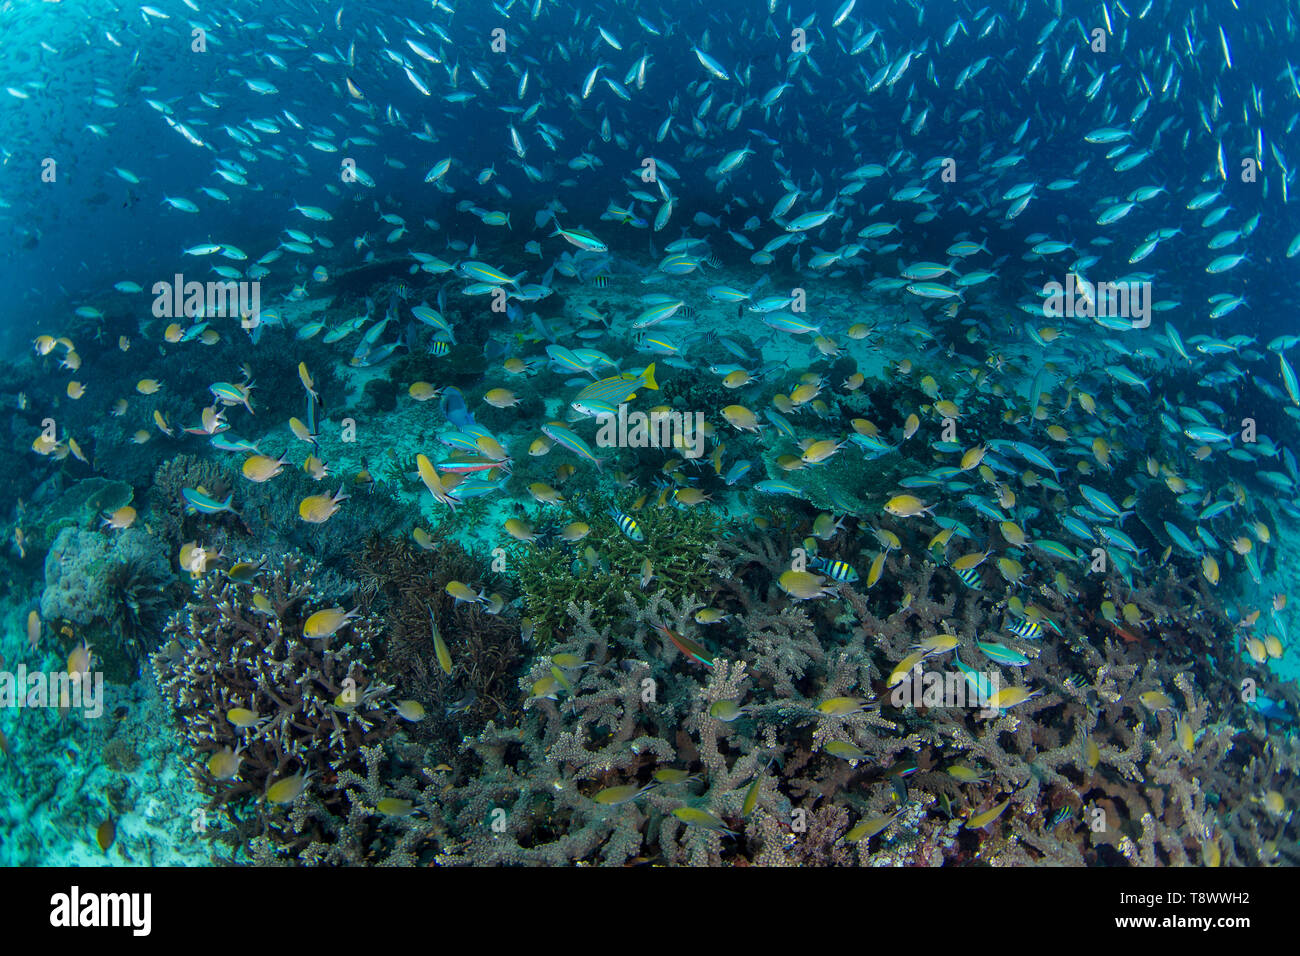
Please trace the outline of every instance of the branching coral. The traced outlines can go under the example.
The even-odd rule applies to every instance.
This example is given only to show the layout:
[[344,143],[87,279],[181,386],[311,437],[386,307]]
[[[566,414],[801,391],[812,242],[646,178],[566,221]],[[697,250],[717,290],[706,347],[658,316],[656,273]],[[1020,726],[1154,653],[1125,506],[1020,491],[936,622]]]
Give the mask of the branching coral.
[[290,554],[251,583],[236,583],[212,573],[199,582],[194,597],[167,625],[168,642],[152,659],[161,691],[171,702],[195,757],[190,768],[197,786],[222,811],[233,828],[222,836],[237,850],[249,837],[263,836],[285,854],[331,838],[323,821],[294,823],[267,795],[277,782],[305,778],[305,800],[330,817],[346,815],[348,799],[338,780],[341,773],[364,773],[363,747],[375,745],[396,733],[400,719],[393,708],[392,687],[375,678],[375,642],[380,624],[370,616],[344,622],[331,636],[307,637],[303,625],[314,612],[331,607],[333,596],[322,593],[313,580],[317,567]]
[[[862,568],[893,533],[903,544],[882,552],[880,581],[829,582],[823,597],[796,601],[780,581],[812,523],[803,506],[785,509],[761,537],[741,535],[706,511],[665,509],[633,512],[646,538],[634,542],[586,500],[535,520],[543,540],[569,521],[586,520],[597,530],[585,543],[515,546],[526,612],[547,626],[546,642],[527,660],[512,609],[494,617],[478,602],[457,602],[445,589],[453,579],[489,592],[508,583],[440,530],[428,550],[378,534],[356,553],[358,620],[331,661],[311,659],[299,634],[305,612],[324,602],[270,569],[257,586],[209,582],[172,629],[195,643],[155,657],[172,669],[173,694],[191,671],[210,685],[221,672],[210,635],[224,613],[244,621],[254,587],[267,589],[275,622],[289,636],[248,642],[271,647],[270,698],[208,689],[212,715],[243,705],[264,718],[241,756],[255,783],[222,784],[196,769],[236,822],[230,840],[247,840],[254,860],[275,862],[285,846],[318,863],[624,864],[651,861],[685,865],[1175,864],[1293,862],[1294,825],[1270,793],[1293,790],[1300,749],[1270,738],[1263,719],[1237,691],[1260,683],[1294,709],[1296,701],[1234,650],[1239,634],[1206,587],[1171,567],[1139,584],[1116,570],[1067,580],[1054,561],[1025,554],[1022,570],[982,568],[974,588],[955,574],[942,547],[925,547],[935,528],[917,522],[866,526],[828,542],[825,553]],[[331,704],[343,656],[376,699],[413,698],[430,712],[400,735],[382,707],[341,713]],[[898,665],[921,646],[934,651],[918,665],[945,680],[936,699],[897,696]],[[192,708],[188,727],[199,731],[201,755],[240,745],[243,735]],[[271,809],[257,795],[310,764],[316,776],[289,811]],[[1025,695],[998,710],[973,696],[982,679]],[[430,611],[452,656],[452,677],[443,672],[432,637]],[[327,718],[338,727],[268,750],[279,734],[306,732]],[[1025,655],[1016,667],[990,656],[1000,646]],[[275,721],[286,706],[303,708],[312,720]],[[306,683],[323,687],[308,706],[293,694]],[[1023,638],[1012,627],[1032,618],[1043,633]],[[309,665],[329,672],[308,682],[295,668]],[[640,586],[646,559],[656,573]],[[310,762],[308,745],[329,753]]]
[[[601,496],[541,514],[538,530],[552,534],[560,527],[576,520],[589,524],[592,533],[574,546],[558,542],[517,547],[512,565],[517,566],[527,613],[532,619],[539,644],[563,638],[568,626],[568,605],[591,603],[596,624],[613,624],[628,594],[641,596],[651,590],[664,590],[675,599],[707,596],[714,588],[708,555],[718,540],[733,529],[719,513],[703,506],[695,509],[662,507],[631,512],[645,540],[635,542],[621,532],[605,509],[611,502]],[[647,567],[653,576],[653,586],[636,586]]]
[[[447,806],[449,827],[466,841],[443,851],[442,862],[618,863],[650,859],[683,864],[750,862],[896,865],[1271,862],[1288,859],[1289,817],[1269,815],[1268,791],[1293,787],[1297,750],[1268,742],[1257,714],[1223,690],[1224,680],[1251,676],[1238,655],[1220,667],[1206,658],[1231,646],[1232,627],[1210,598],[1172,574],[1135,587],[1115,575],[1085,581],[1086,595],[1040,587],[1034,610],[1061,630],[1036,641],[1012,641],[1029,659],[1020,668],[997,667],[981,649],[1026,609],[1017,592],[988,575],[979,591],[960,583],[950,570],[923,557],[890,555],[879,587],[843,584],[821,600],[796,602],[776,585],[794,542],[771,535],[721,538],[707,552],[710,585],[693,597],[624,586],[621,607],[568,604],[566,624],[519,682],[529,701],[519,726],[490,726],[467,742],[456,766],[465,783]],[[892,697],[884,678],[923,641],[946,633],[956,645],[924,661],[927,669],[952,675],[947,687],[966,685],[952,659],[1035,695],[996,714],[973,700],[922,704]],[[1097,622],[1081,612],[1120,590],[1137,633]],[[695,612],[705,605],[732,616],[711,628],[695,626]],[[698,642],[704,650],[687,655],[658,625]],[[1171,603],[1191,596],[1200,610],[1190,617],[1175,613]],[[1151,690],[1175,700],[1171,710]]]
[[[445,589],[450,581],[471,582],[490,591],[503,585],[497,576],[455,540],[439,537],[430,550],[419,549],[408,539],[394,539],[376,534],[369,537],[354,562],[361,585],[360,603],[385,621],[385,651],[382,673],[408,697],[438,711],[422,724],[422,732],[451,742],[490,719],[513,719],[520,709],[514,683],[523,656],[517,617],[488,614],[482,607],[458,603]],[[455,667],[451,678],[443,673],[437,660],[431,629],[435,620]]]

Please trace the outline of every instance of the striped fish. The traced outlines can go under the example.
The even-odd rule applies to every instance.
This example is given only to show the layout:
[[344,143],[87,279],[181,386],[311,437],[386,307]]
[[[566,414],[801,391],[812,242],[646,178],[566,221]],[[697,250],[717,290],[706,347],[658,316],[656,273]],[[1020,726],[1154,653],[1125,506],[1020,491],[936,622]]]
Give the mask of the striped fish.
[[853,567],[844,561],[822,558],[816,558],[812,563],[815,568],[838,582],[847,583],[852,583],[859,580],[859,575]]
[[233,512],[231,505],[233,497],[233,492],[223,501],[218,501],[198,489],[182,488],[182,496],[186,504],[186,510],[191,513],[213,514],[225,511]]
[[634,542],[644,542],[644,534],[636,520],[615,508],[611,507],[609,511],[610,516],[614,519],[621,532],[628,538]]
[[659,634],[668,640],[684,654],[707,667],[714,667],[714,659],[702,645],[687,636],[678,634],[664,625],[653,625]]
[[1021,667],[1026,666],[1030,663],[1030,659],[1021,653],[1000,643],[975,641],[976,646],[987,656],[994,661],[1008,666]]
[[1066,560],[1077,560],[1077,556],[1075,552],[1063,543],[1048,539],[1039,539],[1032,542],[1032,546],[1040,550],[1049,555]]
[[502,462],[490,458],[469,456],[458,456],[440,462],[437,467],[439,471],[460,474],[468,474],[487,471],[504,467]]
[[972,568],[966,568],[956,571],[957,575],[966,586],[975,590],[982,590],[981,579],[976,569]]
[[557,443],[580,457],[592,462],[600,469],[605,460],[596,456],[592,449],[583,439],[570,429],[557,422],[551,422],[541,427],[542,433]]
[[249,398],[247,387],[225,382],[219,382],[210,386],[210,390],[214,396],[224,404],[233,406],[243,404],[252,415],[253,411]]
[[1036,640],[1041,638],[1043,633],[1043,628],[1037,621],[1025,619],[1019,620],[1007,626],[1007,629],[1020,638],[1028,640]]
[[590,402],[616,406],[624,403],[634,396],[642,388],[659,390],[654,375],[655,366],[653,362],[640,373],[626,373],[594,382],[582,389],[571,404],[575,410],[583,411],[583,406]]
[[1080,484],[1079,489],[1084,498],[1095,508],[1107,517],[1118,519],[1121,523],[1125,517],[1133,512],[1125,511],[1112,500],[1106,493],[1086,484]]

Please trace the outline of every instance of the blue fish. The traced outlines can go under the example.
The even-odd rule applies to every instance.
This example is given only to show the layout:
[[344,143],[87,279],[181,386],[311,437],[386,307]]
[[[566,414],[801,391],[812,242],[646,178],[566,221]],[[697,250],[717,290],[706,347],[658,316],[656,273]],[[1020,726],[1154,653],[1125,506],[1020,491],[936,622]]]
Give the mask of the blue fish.
[[182,488],[182,497],[186,503],[186,511],[191,513],[214,514],[224,512],[233,512],[232,504],[233,492],[223,501],[218,501],[198,489]]
[[442,411],[449,421],[458,428],[465,429],[476,424],[473,414],[469,412],[462,393],[454,386],[449,386],[443,390],[441,401]]
[[1280,721],[1293,722],[1294,718],[1290,712],[1285,701],[1278,701],[1262,693],[1257,693],[1254,700],[1248,703],[1266,718]]
[[725,485],[733,486],[752,470],[752,462],[746,460],[742,460],[734,463],[728,470],[724,478]]

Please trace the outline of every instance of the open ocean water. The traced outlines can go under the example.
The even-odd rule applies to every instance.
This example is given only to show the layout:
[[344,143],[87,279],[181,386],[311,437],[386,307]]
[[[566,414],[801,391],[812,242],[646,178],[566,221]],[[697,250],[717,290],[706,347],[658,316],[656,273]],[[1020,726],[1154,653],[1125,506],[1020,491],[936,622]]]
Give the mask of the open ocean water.
[[1300,394],[1295,371],[1300,13],[1281,0],[994,0],[376,2],[0,0],[0,236],[7,291],[1,321],[0,860],[9,865],[879,865],[1261,866],[1299,863],[1294,618]]

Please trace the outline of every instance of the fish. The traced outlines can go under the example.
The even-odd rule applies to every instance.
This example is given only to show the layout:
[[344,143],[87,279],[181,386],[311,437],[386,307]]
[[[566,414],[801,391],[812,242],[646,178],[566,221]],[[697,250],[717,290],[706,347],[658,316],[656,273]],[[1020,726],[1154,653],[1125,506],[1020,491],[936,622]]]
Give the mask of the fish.
[[355,609],[347,611],[340,607],[333,607],[314,612],[303,622],[303,633],[305,637],[316,639],[322,639],[334,636],[339,629],[360,616],[360,612]]
[[814,599],[829,595],[834,592],[825,584],[826,578],[806,571],[789,570],[782,573],[778,579],[778,586],[793,598],[800,601]]
[[541,432],[557,444],[596,466],[599,471],[608,459],[597,456],[588,444],[575,432],[571,429],[558,422],[550,422],[541,426]]
[[1027,666],[1030,662],[1030,658],[1019,652],[1002,644],[994,642],[981,642],[977,641],[976,646],[987,656],[995,662],[1010,666],[1021,667]]
[[1010,803],[1010,798],[980,813],[972,815],[965,820],[965,828],[970,829],[985,829],[999,818],[1005,811]]
[[674,809],[671,814],[687,826],[717,832],[733,837],[737,835],[735,831],[727,828],[723,820],[706,810],[684,806]]
[[598,407],[614,408],[625,403],[635,396],[640,389],[659,390],[655,375],[655,363],[652,363],[639,373],[626,373],[594,382],[584,387],[570,403],[571,407],[580,414],[592,416],[599,414]]
[[611,506],[607,511],[613,519],[619,531],[625,535],[629,540],[639,543],[645,540],[644,534],[638,522],[629,515]]
[[327,494],[313,495],[302,499],[297,509],[299,518],[303,521],[312,524],[322,524],[339,511],[340,502],[350,497],[343,492],[343,488],[341,484],[338,490],[333,496]]
[[618,785],[605,788],[595,793],[591,798],[596,803],[606,806],[619,806],[629,803],[650,790],[654,789],[655,784],[651,783],[640,787],[635,784]]
[[453,671],[453,661],[448,647],[442,636],[432,609],[429,610],[430,617],[431,635],[435,651],[435,657],[440,668],[446,676],[451,676]]
[[558,236],[563,238],[572,245],[584,252],[601,253],[608,251],[607,245],[591,233],[581,229],[563,229],[556,219],[555,223],[556,231],[551,234],[552,238]]
[[653,626],[658,633],[672,644],[687,657],[709,668],[714,666],[714,659],[703,646],[689,637],[672,630],[665,625],[659,624]]
[[857,843],[868,840],[888,828],[898,817],[901,811],[896,811],[890,814],[875,814],[866,816],[845,833],[845,839],[853,843]]
[[233,492],[226,497],[222,502],[210,496],[200,488],[196,489],[182,488],[181,496],[186,505],[186,510],[191,513],[198,513],[210,515],[225,512],[235,512],[232,506]]
[[293,803],[306,791],[311,773],[300,772],[295,774],[278,778],[275,782],[269,784],[265,793],[266,800],[271,804],[284,805]]
[[117,831],[116,822],[112,817],[109,817],[98,826],[96,830],[96,842],[102,852],[107,853],[114,843],[116,838]]

